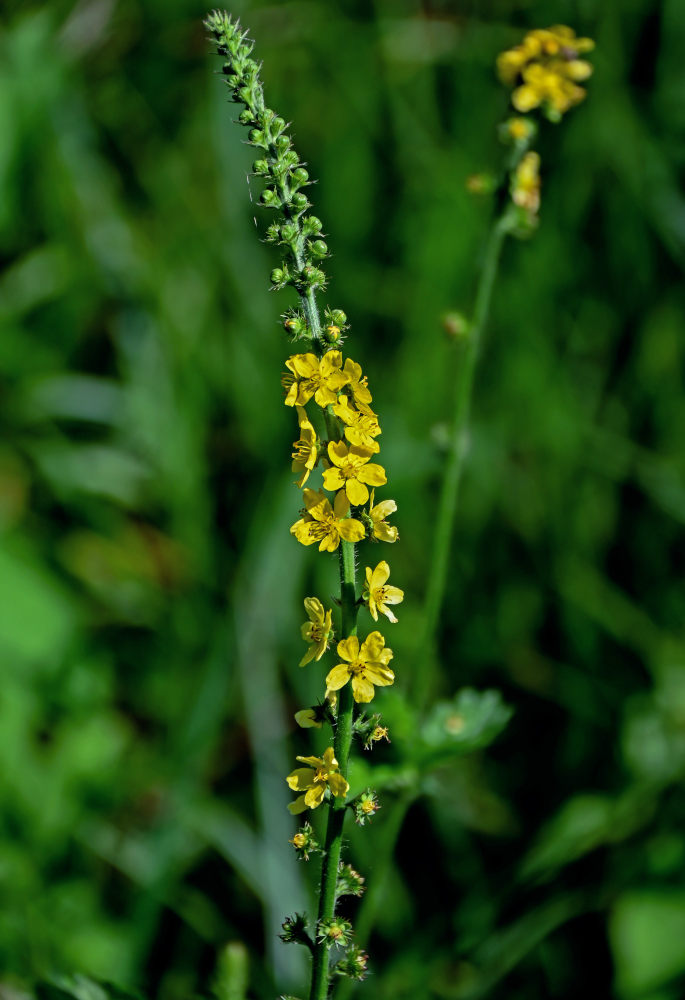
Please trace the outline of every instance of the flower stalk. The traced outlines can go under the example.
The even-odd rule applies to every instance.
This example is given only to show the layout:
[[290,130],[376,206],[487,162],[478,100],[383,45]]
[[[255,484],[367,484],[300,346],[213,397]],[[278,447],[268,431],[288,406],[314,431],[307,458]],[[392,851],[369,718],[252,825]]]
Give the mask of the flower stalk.
[[[376,460],[381,430],[361,365],[340,351],[348,321],[342,310],[326,308],[322,319],[316,294],[325,288],[327,278],[319,264],[328,254],[320,220],[308,213],[311,205],[303,190],[310,182],[308,173],[293,146],[285,121],[265,104],[258,63],[252,57],[253,44],[229,14],[214,11],[204,22],[224,62],[222,70],[234,100],[244,105],[238,121],[250,129],[248,143],[261,151],[252,169],[266,183],[259,202],[276,213],[277,220],[266,229],[266,240],[282,249],[282,262],[271,271],[271,289],[294,288],[299,298],[299,309],[287,309],[282,324],[291,341],[302,341],[302,351],[287,358],[282,382],[286,405],[297,414],[299,435],[293,446],[292,469],[304,503],[300,517],[289,530],[297,541],[325,553],[338,553],[340,636],[336,649],[340,662],[326,673],[323,702],[296,712],[295,719],[302,728],[332,727],[332,743],[321,757],[298,756],[302,765],[285,778],[290,788],[300,794],[288,807],[294,815],[322,806],[328,813],[323,849],[315,840],[308,822],[290,840],[302,861],[319,852],[322,859],[318,913],[313,935],[308,933],[306,916],[297,914],[285,922],[283,940],[303,943],[313,955],[310,1000],[326,1000],[331,974],[357,980],[365,977],[368,957],[354,942],[351,923],[335,911],[341,896],[362,894],[363,877],[341,863],[344,821],[349,803],[348,764],[355,728],[355,705],[373,700],[376,687],[394,683],[394,673],[387,667],[393,655],[380,632],[374,630],[359,643],[357,621],[364,602],[375,620],[379,610],[392,622],[397,620],[386,604],[398,604],[404,594],[397,587],[385,587],[390,570],[386,562],[365,573],[372,586],[368,599],[357,593],[356,573],[357,545],[366,539],[391,543],[398,539],[397,529],[386,520],[397,509],[394,500],[375,501],[375,489],[388,481],[385,470]],[[313,669],[327,653],[334,633],[331,613],[316,596],[303,600],[308,618],[300,630],[308,647],[299,664]],[[370,818],[380,806],[374,792],[368,789],[352,807],[358,823]],[[364,747],[388,736],[377,715],[371,736],[364,730]],[[322,483],[318,490],[309,485],[320,464]],[[333,947],[344,952],[332,969],[329,960]]]

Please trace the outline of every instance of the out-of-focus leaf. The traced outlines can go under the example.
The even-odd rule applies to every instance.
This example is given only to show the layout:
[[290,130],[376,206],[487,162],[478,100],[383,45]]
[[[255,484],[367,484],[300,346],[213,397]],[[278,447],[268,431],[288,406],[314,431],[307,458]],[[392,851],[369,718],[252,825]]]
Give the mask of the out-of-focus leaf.
[[249,979],[249,954],[244,944],[238,941],[233,941],[224,946],[219,955],[213,988],[214,993],[218,1000],[245,1000]]
[[656,802],[655,796],[648,791],[637,789],[615,799],[602,794],[587,794],[575,796],[563,804],[558,813],[547,823],[521,868],[523,877],[549,875],[602,845],[621,841],[649,822],[654,813]]
[[636,1000],[665,985],[673,978],[682,976],[685,972],[685,894],[682,890],[670,891],[645,891],[624,892],[615,903],[611,912],[609,926],[611,946],[616,966],[617,995],[623,1000]]
[[486,747],[502,732],[514,712],[503,700],[499,691],[491,690],[481,692],[467,688],[459,692],[451,702],[440,702],[433,709],[421,730],[421,736],[426,748],[422,755],[423,763],[429,763],[447,756],[460,755]]
[[142,1000],[141,995],[127,990],[109,982],[94,980],[79,974],[69,977],[59,977],[53,980],[38,983],[36,989],[37,1000]]
[[0,549],[0,650],[4,659],[12,657],[34,660],[49,657],[53,663],[57,661],[78,621],[76,610],[67,590],[42,566],[32,564],[28,557],[22,558],[5,547]]

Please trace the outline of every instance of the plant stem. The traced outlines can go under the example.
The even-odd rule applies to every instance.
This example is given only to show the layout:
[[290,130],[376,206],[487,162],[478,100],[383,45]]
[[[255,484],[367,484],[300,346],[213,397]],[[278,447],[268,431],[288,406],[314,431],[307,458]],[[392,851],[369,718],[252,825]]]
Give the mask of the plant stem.
[[414,701],[418,708],[423,707],[430,694],[435,670],[435,632],[445,593],[455,517],[458,503],[460,482],[468,444],[468,428],[474,379],[483,332],[487,319],[503,242],[509,227],[509,221],[506,214],[497,218],[491,228],[486,245],[483,264],[476,291],[473,318],[463,359],[458,372],[455,389],[453,419],[449,441],[447,462],[441,492],[430,567],[429,580],[423,615],[423,627],[418,654],[422,661],[422,669],[416,671]]
[[[335,912],[337,878],[342,846],[342,837],[346,806],[344,800],[333,797],[329,803],[329,810],[321,875],[321,885],[317,921],[330,920]],[[356,576],[354,543],[341,541],[340,562],[342,632],[344,639],[357,633]],[[340,690],[334,748],[341,775],[347,777],[349,755],[352,738],[352,725],[354,704],[350,682]],[[329,975],[328,954],[329,946],[325,941],[317,942],[313,952],[312,979],[309,1000],[324,1000],[328,995]]]

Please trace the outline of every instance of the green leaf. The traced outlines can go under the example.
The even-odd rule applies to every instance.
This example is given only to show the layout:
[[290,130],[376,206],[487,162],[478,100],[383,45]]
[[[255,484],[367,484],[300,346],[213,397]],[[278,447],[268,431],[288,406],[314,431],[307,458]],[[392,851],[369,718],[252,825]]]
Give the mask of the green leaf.
[[421,735],[425,748],[422,755],[425,763],[450,756],[465,754],[488,746],[502,731],[514,712],[502,699],[500,692],[493,690],[481,692],[468,688],[459,692],[451,702],[441,702],[435,705],[421,730]]

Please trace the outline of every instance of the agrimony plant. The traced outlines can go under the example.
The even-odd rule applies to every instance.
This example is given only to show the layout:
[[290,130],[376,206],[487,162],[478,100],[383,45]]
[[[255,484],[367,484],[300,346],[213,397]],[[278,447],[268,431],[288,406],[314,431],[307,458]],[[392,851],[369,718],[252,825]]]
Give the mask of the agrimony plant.
[[[348,763],[354,736],[366,748],[389,736],[378,714],[367,716],[361,707],[373,701],[377,688],[393,684],[392,651],[377,628],[360,639],[356,619],[363,604],[376,622],[381,614],[396,623],[393,607],[403,600],[403,591],[389,583],[390,569],[385,559],[366,569],[361,592],[356,581],[357,546],[366,540],[395,543],[399,532],[387,520],[397,507],[392,499],[377,500],[375,490],[388,482],[385,470],[378,462],[380,425],[362,366],[340,351],[348,325],[341,309],[320,310],[316,297],[327,285],[322,263],[328,255],[320,220],[311,214],[306,190],[311,179],[292,142],[285,120],[265,104],[259,65],[252,57],[253,44],[228,13],[213,11],[204,22],[223,61],[222,70],[233,99],[244,106],[237,120],[248,129],[248,141],[258,152],[252,171],[265,182],[259,201],[276,216],[266,231],[266,239],[281,251],[282,261],[271,272],[272,289],[294,288],[300,303],[283,314],[283,325],[290,342],[299,349],[286,359],[283,380],[286,406],[296,413],[299,430],[292,457],[292,470],[302,491],[303,510],[290,530],[298,542],[338,556],[340,584],[337,662],[327,672],[320,703],[297,712],[296,720],[302,728],[328,727],[332,740],[322,756],[298,756],[299,766],[285,779],[297,796],[289,807],[294,816],[322,807],[328,812],[324,845],[317,844],[311,824],[307,820],[290,841],[302,859],[321,854],[321,876],[318,912],[312,925],[305,914],[296,914],[284,921],[282,939],[303,944],[312,954],[311,1000],[327,997],[331,975],[363,980],[368,957],[355,943],[351,922],[337,913],[337,903],[344,895],[362,895],[365,879],[342,861],[343,823],[349,810],[359,825],[368,823],[380,806],[372,788],[349,800]],[[321,661],[334,639],[333,611],[314,595],[303,599],[307,618],[301,629],[308,646],[299,666]],[[320,489],[311,488],[319,466],[323,466]]]

